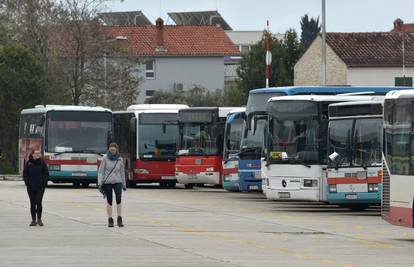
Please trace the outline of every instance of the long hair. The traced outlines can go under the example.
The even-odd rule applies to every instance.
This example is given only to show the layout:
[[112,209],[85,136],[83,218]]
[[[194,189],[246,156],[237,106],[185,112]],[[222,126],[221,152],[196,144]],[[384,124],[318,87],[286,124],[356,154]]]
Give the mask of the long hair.
[[31,150],[31,152],[29,154],[28,159],[29,161],[34,159],[33,156],[33,155],[35,151],[36,150]]

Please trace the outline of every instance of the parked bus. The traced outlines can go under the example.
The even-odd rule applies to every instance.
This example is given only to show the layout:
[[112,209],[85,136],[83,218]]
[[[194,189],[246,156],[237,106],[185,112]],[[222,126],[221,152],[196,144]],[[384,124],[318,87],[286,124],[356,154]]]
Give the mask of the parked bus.
[[383,116],[383,100],[379,99],[371,101],[348,102],[329,105],[328,147],[329,161],[327,172],[327,201],[332,204],[338,204],[342,206],[357,210],[361,210],[366,208],[373,204],[378,205],[381,203],[382,166]]
[[112,124],[112,112],[108,109],[97,107],[65,106],[50,105],[44,106],[40,105],[30,109],[25,109],[21,112],[19,142],[19,169],[21,173],[30,152],[35,149],[40,149],[49,168],[50,180],[55,183],[73,183],[77,188],[82,183],[83,186],[87,186],[91,183],[97,183],[97,169],[104,153],[106,153],[108,144],[111,140]]
[[159,183],[161,187],[175,187],[176,183],[175,172],[176,145],[178,136],[178,111],[182,108],[189,108],[185,105],[163,104],[143,104],[141,105],[133,105],[127,108],[127,111],[122,111],[114,112],[114,139],[119,145],[122,156],[125,161],[125,168],[127,172],[127,185],[132,188],[138,183]]
[[[258,190],[262,190],[261,160],[263,141],[263,136],[265,127],[266,115],[266,105],[268,100],[272,97],[294,95],[329,95],[353,93],[371,93],[377,95],[384,95],[395,88],[387,87],[362,87],[340,86],[296,86],[292,87],[278,87],[250,90],[246,110],[246,127],[243,135],[240,154],[239,167],[240,191]],[[256,131],[252,132],[252,121],[257,121]],[[406,87],[398,87],[398,89],[409,89]]]
[[223,189],[230,191],[239,191],[238,163],[239,159],[238,152],[239,154],[242,135],[242,132],[245,121],[245,108],[240,108],[231,111],[227,117],[224,135],[223,162]]
[[229,112],[236,108],[224,107],[201,107],[199,108],[180,109],[178,118],[180,130],[179,142],[177,154],[176,167],[176,177],[179,183],[184,184],[187,189],[191,189],[198,184],[211,184],[222,187],[222,165],[224,130],[226,118]]
[[264,171],[267,187],[265,192],[268,199],[281,200],[326,201],[327,178],[326,180],[327,154],[328,112],[328,106],[333,103],[353,101],[371,100],[366,96],[333,96],[306,95],[302,96],[295,96],[275,97],[270,99],[268,105],[268,120],[266,133]]
[[414,191],[414,90],[406,91],[394,91],[387,94],[385,98],[384,107],[384,121],[383,170],[382,209],[382,217],[389,222],[396,225],[408,227],[414,227],[413,219]]

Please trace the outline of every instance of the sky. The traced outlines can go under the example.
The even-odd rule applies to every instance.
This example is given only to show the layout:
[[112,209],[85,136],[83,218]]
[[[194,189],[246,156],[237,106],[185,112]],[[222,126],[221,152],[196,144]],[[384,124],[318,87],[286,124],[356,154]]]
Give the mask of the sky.
[[[307,13],[310,17],[317,17],[321,15],[321,0],[123,0],[115,0],[107,4],[108,11],[126,11],[141,10],[152,21],[161,16],[167,24],[173,24],[166,13],[175,12],[217,10],[234,30],[263,30],[266,25],[266,20],[269,20],[271,31],[275,33],[284,33],[288,28],[293,28],[300,32],[300,17]],[[414,0],[326,0],[326,28],[328,32],[354,32],[387,31],[393,29],[393,22],[396,18],[400,18],[406,23],[414,23]]]

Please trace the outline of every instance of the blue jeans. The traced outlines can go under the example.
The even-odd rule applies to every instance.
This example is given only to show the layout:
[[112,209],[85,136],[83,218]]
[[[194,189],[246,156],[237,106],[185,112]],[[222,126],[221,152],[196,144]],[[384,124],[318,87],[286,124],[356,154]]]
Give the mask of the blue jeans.
[[115,193],[116,202],[118,205],[121,204],[122,196],[123,183],[116,183],[114,184],[103,184],[103,190],[104,190],[107,201],[108,204],[112,206],[113,199],[113,195],[112,191],[116,192]]

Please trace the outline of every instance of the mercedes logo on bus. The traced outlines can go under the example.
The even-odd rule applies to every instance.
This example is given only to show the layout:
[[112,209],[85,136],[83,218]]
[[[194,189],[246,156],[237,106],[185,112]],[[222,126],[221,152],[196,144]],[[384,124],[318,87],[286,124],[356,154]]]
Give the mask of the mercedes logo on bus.
[[287,186],[287,183],[285,179],[283,179],[281,183],[284,188]]

